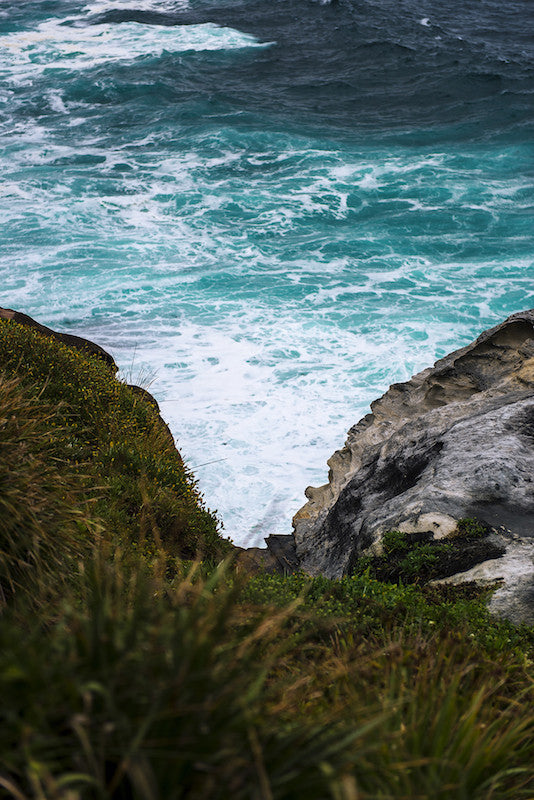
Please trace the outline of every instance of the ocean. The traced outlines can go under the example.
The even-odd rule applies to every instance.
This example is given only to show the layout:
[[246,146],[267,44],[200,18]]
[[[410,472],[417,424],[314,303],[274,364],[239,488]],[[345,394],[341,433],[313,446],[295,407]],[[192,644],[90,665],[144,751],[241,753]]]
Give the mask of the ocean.
[[290,533],[292,516],[304,502],[304,487],[326,482],[328,457],[343,444],[346,432],[391,383],[402,381],[512,313],[534,305],[534,4],[529,0],[217,0],[24,0],[0,0],[0,305],[21,310],[47,325],[95,340],[114,355],[123,378],[153,392],[208,505],[217,511],[227,535],[240,545],[259,545],[269,533]]

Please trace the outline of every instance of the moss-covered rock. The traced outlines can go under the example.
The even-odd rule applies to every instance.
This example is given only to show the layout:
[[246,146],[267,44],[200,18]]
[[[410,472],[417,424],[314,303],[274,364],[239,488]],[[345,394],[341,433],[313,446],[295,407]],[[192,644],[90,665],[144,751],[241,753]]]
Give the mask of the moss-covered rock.
[[354,570],[355,574],[362,574],[365,570],[376,579],[389,582],[426,583],[431,580],[447,577],[470,569],[477,564],[490,559],[498,558],[504,554],[505,548],[491,536],[491,530],[488,526],[473,519],[465,518],[459,520],[456,530],[446,539],[435,540],[431,531],[410,533],[397,530],[386,532],[382,539],[382,553],[378,555],[364,555],[357,561]]

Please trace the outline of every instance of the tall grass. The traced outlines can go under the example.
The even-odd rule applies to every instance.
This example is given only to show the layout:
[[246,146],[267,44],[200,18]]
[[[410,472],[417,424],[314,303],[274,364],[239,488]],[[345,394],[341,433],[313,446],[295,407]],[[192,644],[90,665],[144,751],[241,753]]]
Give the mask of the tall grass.
[[47,625],[28,625],[24,643],[7,615],[0,634],[2,648],[1,691],[5,701],[0,711],[0,780],[12,796],[39,797],[242,798],[329,796],[333,775],[348,764],[347,746],[366,731],[325,716],[309,725],[284,697],[290,686],[274,674],[295,644],[292,606],[269,614],[262,609],[245,611],[236,601],[239,587],[230,585],[220,569],[207,583],[191,573],[171,586],[136,562],[97,555],[76,575],[76,590],[66,600],[59,614],[55,606]]
[[168,551],[186,558],[195,558],[200,551],[207,558],[219,559],[231,549],[219,532],[219,524],[215,516],[206,509],[193,477],[183,462],[155,408],[144,397],[116,379],[109,367],[99,359],[73,349],[35,331],[10,321],[0,320],[0,370],[7,377],[17,377],[29,396],[42,405],[44,415],[52,408],[56,410],[49,423],[52,428],[49,445],[50,455],[66,464],[71,473],[82,472],[92,478],[100,499],[95,512],[115,535],[132,546],[153,550],[163,543]]
[[6,379],[0,372],[0,603],[4,603],[19,587],[34,588],[48,575],[60,581],[62,572],[69,560],[83,552],[98,533],[98,522],[88,514],[91,496],[85,491],[81,475],[73,473],[57,455],[54,438],[60,431],[58,424],[61,408],[54,409],[31,397],[24,390],[19,379]]
[[531,798],[533,790],[531,765],[534,754],[533,686],[524,675],[511,681],[504,658],[471,660],[480,650],[459,640],[458,635],[429,637],[399,628],[380,644],[341,630],[337,619],[323,619],[315,629],[301,603],[276,607],[243,602],[243,587],[222,567],[206,580],[193,570],[169,583],[162,569],[150,569],[137,559],[98,551],[78,569],[61,603],[44,604],[37,619],[25,615],[21,597],[4,612],[0,632],[0,785],[11,798],[87,798],[165,800],[170,798],[258,800],[386,798]]

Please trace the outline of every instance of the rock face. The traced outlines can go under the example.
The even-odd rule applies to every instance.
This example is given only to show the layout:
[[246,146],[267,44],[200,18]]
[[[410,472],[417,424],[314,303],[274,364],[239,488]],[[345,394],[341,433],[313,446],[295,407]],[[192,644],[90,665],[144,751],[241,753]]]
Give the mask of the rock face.
[[[294,536],[300,567],[311,574],[340,577],[348,573],[363,550],[380,551],[381,535],[388,530],[431,531],[435,539],[445,537],[454,531],[458,518],[475,517],[491,526],[507,551],[521,550],[523,561],[521,583],[523,595],[534,601],[534,389],[534,309],[511,316],[503,323],[483,333],[475,342],[448,355],[407,382],[394,385],[371,406],[372,412],[350,429],[345,447],[330,458],[329,484],[305,490],[309,501],[294,517]],[[492,572],[493,578],[499,577],[500,565]]]

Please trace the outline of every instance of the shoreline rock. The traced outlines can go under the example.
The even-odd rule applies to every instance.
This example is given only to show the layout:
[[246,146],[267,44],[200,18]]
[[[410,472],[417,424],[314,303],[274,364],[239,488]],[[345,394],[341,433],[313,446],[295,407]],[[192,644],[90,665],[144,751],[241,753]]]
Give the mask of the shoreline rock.
[[[294,537],[300,568],[313,575],[322,574],[335,579],[349,573],[362,553],[380,552],[380,539],[386,531],[396,529],[408,532],[431,531],[434,540],[451,536],[460,518],[474,518],[490,526],[508,553],[519,536],[525,555],[534,534],[534,309],[512,315],[502,323],[482,333],[474,342],[448,355],[404,383],[395,384],[371,406],[372,412],[350,429],[345,446],[330,458],[329,484],[305,490],[309,501],[294,516]],[[524,593],[528,594],[528,581],[532,583],[532,602],[534,607],[534,562],[523,574]],[[495,601],[494,608],[505,614],[505,609]]]

